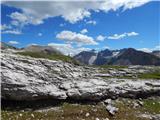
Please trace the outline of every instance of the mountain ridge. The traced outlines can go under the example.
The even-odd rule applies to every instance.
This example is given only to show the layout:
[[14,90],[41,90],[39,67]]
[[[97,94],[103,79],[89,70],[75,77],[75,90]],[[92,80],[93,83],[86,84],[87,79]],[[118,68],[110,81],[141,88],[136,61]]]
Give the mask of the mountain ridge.
[[95,52],[95,50],[85,51],[83,51],[76,55],[72,57],[66,56],[54,47],[48,46],[33,45],[25,47],[26,48],[19,49],[3,42],[1,42],[1,49],[5,50],[6,49],[12,49],[18,51],[16,52],[22,55],[27,55],[32,57],[45,58],[52,59],[56,58],[57,59],[61,59],[65,61],[73,62],[77,64],[79,64],[79,63],[75,61],[79,61],[81,63],[88,65],[154,65],[159,66],[160,64],[160,51],[154,51],[150,53],[148,53],[134,49],[135,48],[125,48],[118,50],[111,50],[107,49],[99,51],[100,52]]
[[[101,51],[97,53],[97,57],[93,63],[93,65],[106,65],[104,64],[113,65],[160,65],[160,59],[157,55],[157,54],[142,52],[144,51],[140,51],[133,48],[123,48],[125,49],[116,50],[112,50],[106,49]],[[77,60],[81,62],[84,62],[80,60],[85,58],[84,56],[86,55],[84,51],[83,50],[83,55],[84,55],[83,57],[81,53],[80,53],[73,57]],[[159,54],[158,51],[157,53]],[[90,54],[92,54],[91,52]],[[92,57],[91,55],[90,57]]]

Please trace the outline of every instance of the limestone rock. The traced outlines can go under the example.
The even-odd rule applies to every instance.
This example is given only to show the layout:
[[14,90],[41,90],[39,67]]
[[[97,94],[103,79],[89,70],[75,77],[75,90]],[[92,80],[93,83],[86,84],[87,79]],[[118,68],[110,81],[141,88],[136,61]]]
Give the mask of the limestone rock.
[[[82,66],[78,66],[70,63],[66,63],[61,61],[57,61],[39,58],[35,58],[14,54],[11,52],[7,53],[2,50],[1,57],[1,85],[2,99],[17,100],[21,101],[25,100],[32,101],[30,100],[50,99],[54,99],[58,100],[61,99],[66,100],[64,99],[83,100],[101,100],[106,98],[127,97],[135,98],[144,97],[155,95],[160,95],[160,80],[156,80],[122,79],[113,78],[107,77],[109,78],[104,78],[100,76],[96,76],[95,73],[100,75],[101,69],[97,68]],[[107,75],[112,74],[118,75],[121,74],[126,74],[117,70],[111,69],[112,73],[106,73]],[[137,67],[131,67],[127,69],[133,74],[137,73]],[[138,66],[138,69],[142,69],[142,71],[149,70],[153,67],[148,67]],[[115,108],[113,109],[109,108],[113,112]]]

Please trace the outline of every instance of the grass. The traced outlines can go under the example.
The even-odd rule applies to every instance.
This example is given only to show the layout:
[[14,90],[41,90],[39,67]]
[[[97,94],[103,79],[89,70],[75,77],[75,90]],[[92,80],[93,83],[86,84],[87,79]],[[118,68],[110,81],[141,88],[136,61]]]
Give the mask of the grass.
[[43,52],[39,53],[41,52],[18,52],[15,54],[19,54],[24,56],[28,56],[36,58],[43,58],[53,60],[60,60],[65,62],[72,63],[77,65],[81,64],[80,63],[72,58],[72,57],[59,54],[57,54],[53,53],[49,54]]
[[[108,77],[101,77],[103,78],[107,78],[105,79],[109,78],[113,78],[124,79],[143,79],[141,80],[148,79],[159,80],[160,78],[160,71],[152,71],[154,72],[144,73],[137,73],[137,75],[135,76],[126,76],[128,75],[124,76],[120,76]],[[104,71],[101,73],[105,73],[108,71]]]
[[145,79],[160,79],[160,70],[159,72],[145,73],[138,75],[138,78]]
[[[153,100],[147,99],[142,100],[144,103],[144,105],[137,108],[134,108],[133,106],[133,102],[137,101],[136,100],[130,99],[119,99],[119,100],[115,102],[115,106],[119,108],[119,110],[116,114],[115,116],[111,116],[106,110],[102,103],[90,104],[76,104],[68,103],[64,102],[64,103],[57,107],[56,108],[58,109],[51,109],[48,111],[39,112],[37,111],[18,111],[4,110],[2,109],[1,115],[3,120],[94,120],[97,118],[99,118],[101,120],[105,120],[105,118],[109,118],[109,120],[150,120],[146,118],[142,118],[136,117],[140,114],[144,114],[145,113],[150,114],[154,113],[159,114],[160,112],[160,104],[158,101],[158,99]],[[87,118],[86,113],[89,113],[89,115]]]
[[160,101],[156,100],[144,100],[144,106],[146,110],[147,110],[151,113],[153,113],[160,114]]
[[128,66],[124,66],[114,65],[102,65],[99,67],[104,68],[108,68],[106,69],[110,68],[117,69],[128,68]]

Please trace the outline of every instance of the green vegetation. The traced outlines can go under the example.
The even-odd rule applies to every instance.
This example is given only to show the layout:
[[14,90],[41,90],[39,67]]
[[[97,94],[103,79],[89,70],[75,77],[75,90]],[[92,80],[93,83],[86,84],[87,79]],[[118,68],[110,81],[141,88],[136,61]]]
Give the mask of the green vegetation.
[[[54,107],[50,107],[50,109],[36,110],[25,111],[5,110],[2,109],[1,115],[3,120],[64,120],[83,120],[81,119],[90,120],[94,120],[97,118],[99,118],[101,120],[105,120],[105,118],[109,118],[109,120],[149,120],[149,118],[142,118],[138,117],[139,115],[144,114],[159,114],[160,112],[160,105],[159,98],[151,99],[144,99],[142,100],[143,104],[143,106],[134,107],[134,103],[138,102],[136,101],[138,100],[123,98],[121,98],[115,101],[115,106],[119,108],[119,110],[116,114],[115,116],[111,116],[106,110],[105,105],[104,107],[102,103],[86,104],[80,104],[64,103],[57,106],[53,108]],[[89,113],[89,116],[86,116],[87,113]]]
[[149,112],[154,113],[160,114],[160,101],[158,100],[144,100],[144,104],[145,110],[146,108]]
[[43,52],[39,53],[41,52],[17,52],[17,54],[24,55],[24,56],[28,56],[36,58],[43,58],[53,60],[61,60],[65,62],[72,63],[77,65],[81,64],[80,63],[72,58],[73,57],[62,55],[63,54],[58,54],[52,53],[48,54]]
[[124,66],[116,65],[102,65],[99,67],[104,68],[108,68],[106,69],[110,68],[117,69],[128,68],[128,66]]
[[158,72],[148,73],[144,73],[139,75],[138,78],[145,79],[160,79],[160,71]]

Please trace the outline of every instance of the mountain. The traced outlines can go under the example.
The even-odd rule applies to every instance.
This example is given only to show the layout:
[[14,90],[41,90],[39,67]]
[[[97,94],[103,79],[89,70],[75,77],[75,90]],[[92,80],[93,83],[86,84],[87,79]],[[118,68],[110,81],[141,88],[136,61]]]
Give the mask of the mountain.
[[60,60],[64,62],[71,63],[79,65],[80,63],[76,60],[69,56],[67,56],[63,54],[59,51],[53,47],[49,46],[42,46],[36,45],[33,45],[29,46],[25,48],[24,48],[21,50],[16,52],[16,53],[24,56],[28,56],[36,58],[43,58],[53,60]]
[[160,65],[160,58],[157,57],[151,54],[140,51],[138,51],[132,48],[129,48],[125,50],[116,58],[112,58],[114,59],[108,63],[110,64],[117,65]]
[[[107,64],[112,65],[160,65],[160,58],[152,54],[143,52],[141,51],[136,50],[132,48],[124,48],[126,49],[116,50],[110,50],[108,49],[101,51],[97,53],[96,58],[93,62],[92,64],[97,65],[103,65]],[[87,58],[86,60],[87,51],[79,53],[76,57],[74,57],[75,59],[86,64],[88,64],[90,59],[94,56],[95,56],[94,54],[90,54]]]
[[28,52],[37,52],[49,54],[54,54],[52,53],[57,54],[62,54],[62,53],[53,47],[49,46],[42,46],[36,45],[33,45],[29,46],[23,49],[23,51]]
[[0,46],[2,50],[7,49],[17,49],[17,48],[6,43],[2,42],[0,42]]
[[152,51],[152,54],[160,58],[160,50],[155,50],[157,51]]
[[94,64],[99,65],[105,64],[112,55],[112,51],[111,51],[107,49],[99,52],[98,53],[97,58],[94,62]]
[[75,59],[85,64],[87,64],[92,65],[95,60],[97,57],[97,52],[96,54],[94,50],[90,50],[92,51],[84,51],[79,53],[78,55],[74,56],[74,60]]

